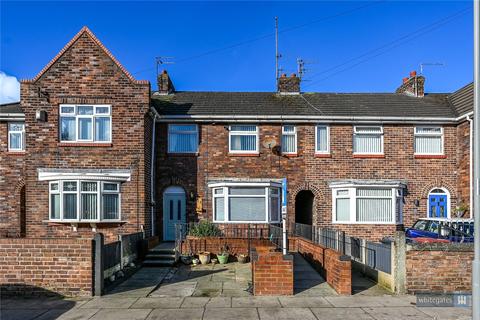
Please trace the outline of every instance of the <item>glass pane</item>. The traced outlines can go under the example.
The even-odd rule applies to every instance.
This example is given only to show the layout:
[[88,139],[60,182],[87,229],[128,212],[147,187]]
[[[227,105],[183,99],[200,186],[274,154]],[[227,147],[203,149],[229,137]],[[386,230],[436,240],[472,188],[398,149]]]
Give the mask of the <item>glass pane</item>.
[[350,219],[350,199],[348,198],[343,198],[341,199],[336,199],[336,221],[349,221]]
[[12,131],[20,131],[20,132],[24,130],[24,124],[22,123],[9,123],[9,129],[10,133]]
[[270,192],[271,194],[278,195],[279,193],[279,188],[270,188]]
[[218,197],[214,199],[215,203],[215,221],[224,221],[225,213],[224,202],[224,198],[222,197]]
[[76,123],[75,118],[71,117],[61,117],[61,140],[64,141],[75,141],[76,139],[76,133],[75,135],[76,127]]
[[349,191],[347,190],[338,190],[337,192],[337,196],[347,196],[349,195]]
[[256,151],[256,135],[231,135],[231,150],[234,151]]
[[63,197],[63,218],[66,219],[77,219],[77,195],[75,194],[64,194]]
[[277,197],[271,197],[271,203],[270,201],[271,206],[270,211],[270,217],[271,221],[279,221],[279,198]]
[[231,195],[265,195],[265,188],[261,187],[260,188],[256,187],[231,187],[229,193]]
[[173,220],[173,200],[170,200],[169,203],[169,214],[170,220]]
[[382,140],[381,135],[355,135],[354,142],[354,152],[357,153],[381,153],[382,151]]
[[54,191],[58,190],[58,183],[52,183],[50,186],[50,190]]
[[77,191],[77,182],[75,181],[65,181],[63,184],[63,191],[72,192]]
[[98,114],[109,114],[109,107],[96,107],[95,111],[97,115]]
[[282,135],[282,141],[281,145],[282,149],[282,152],[287,153],[292,153],[296,152],[296,136],[291,134],[287,135],[283,134],[285,135]]
[[357,221],[372,222],[392,222],[392,199],[374,199],[357,198]]
[[265,198],[229,198],[230,221],[265,221],[266,217],[265,206]]
[[283,126],[283,131],[286,132],[293,132],[291,133],[295,132],[295,126],[291,125],[286,125],[288,126]]
[[78,114],[81,115],[93,115],[93,106],[78,106]]
[[106,219],[118,219],[119,217],[119,198],[118,194],[103,194],[103,218]]
[[441,127],[416,127],[416,133],[423,134],[441,134]]
[[392,197],[392,193],[391,189],[357,189],[357,193],[356,191],[357,196],[376,197]]
[[92,119],[90,118],[79,118],[79,139],[84,140],[91,140],[92,138]]
[[81,191],[89,192],[93,192],[97,191],[97,182],[82,182],[81,185]]
[[84,219],[97,219],[97,194],[82,194],[81,196],[81,200],[82,204],[81,205],[82,211],[81,218]]
[[106,117],[96,117],[95,120],[95,141],[110,141],[111,134],[110,123],[110,118]]
[[197,127],[196,125],[192,125],[186,124],[184,125],[169,125],[169,129],[171,132],[180,131],[185,131],[189,132],[194,131],[196,132],[197,131]]
[[68,114],[74,114],[75,108],[72,106],[64,106],[62,107],[61,108],[61,113]]
[[442,152],[442,140],[441,136],[416,136],[415,139],[415,153],[422,154],[441,154]]
[[382,132],[382,128],[380,127],[374,126],[376,127],[357,127],[355,128],[357,133],[380,133]]
[[169,147],[169,152],[197,152],[197,133],[169,133],[168,139]]
[[319,152],[327,152],[328,150],[328,130],[326,126],[317,126],[317,140],[316,151]]
[[51,207],[50,218],[53,219],[60,219],[60,194],[52,194],[50,195],[51,199]]
[[217,194],[223,194],[223,188],[216,188],[218,189],[214,189],[214,193]]
[[252,132],[256,132],[257,128],[257,126],[253,125],[233,125],[230,127],[230,131],[235,131]]
[[17,150],[22,149],[22,134],[17,132],[12,132],[9,134],[10,140],[10,149],[15,149]]
[[118,184],[114,183],[104,183],[103,186],[103,190],[106,191],[118,191]]
[[181,200],[177,200],[177,220],[179,220],[180,222],[181,218],[181,211],[182,209]]

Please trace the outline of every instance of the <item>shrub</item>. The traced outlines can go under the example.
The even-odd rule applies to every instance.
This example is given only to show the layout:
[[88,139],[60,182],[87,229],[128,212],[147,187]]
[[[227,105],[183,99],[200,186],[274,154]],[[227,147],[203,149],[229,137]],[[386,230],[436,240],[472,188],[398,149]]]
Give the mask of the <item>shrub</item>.
[[190,236],[201,237],[217,237],[221,235],[221,231],[220,230],[216,225],[211,222],[207,220],[202,220],[197,224],[193,225],[190,229],[189,234]]

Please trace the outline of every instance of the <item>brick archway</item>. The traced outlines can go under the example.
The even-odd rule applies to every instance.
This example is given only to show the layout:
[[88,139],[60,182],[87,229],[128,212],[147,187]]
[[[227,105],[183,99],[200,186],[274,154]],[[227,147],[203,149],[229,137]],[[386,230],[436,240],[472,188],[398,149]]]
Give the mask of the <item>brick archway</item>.
[[318,224],[319,214],[321,208],[321,204],[324,199],[324,193],[317,184],[312,183],[308,182],[304,182],[292,188],[289,192],[289,196],[290,209],[292,214],[288,215],[292,222],[295,221],[295,202],[298,194],[302,191],[308,191],[312,192],[314,196],[312,210],[312,225]]
[[16,206],[16,214],[18,218],[18,223],[17,228],[15,232],[15,237],[26,237],[26,201],[25,182],[22,177],[17,183],[14,189],[14,192],[18,206]]
[[449,183],[447,182],[442,181],[442,179],[437,179],[424,185],[422,189],[421,194],[422,199],[427,199],[430,191],[435,188],[444,188],[448,190],[451,199],[456,199],[457,195],[456,188]]

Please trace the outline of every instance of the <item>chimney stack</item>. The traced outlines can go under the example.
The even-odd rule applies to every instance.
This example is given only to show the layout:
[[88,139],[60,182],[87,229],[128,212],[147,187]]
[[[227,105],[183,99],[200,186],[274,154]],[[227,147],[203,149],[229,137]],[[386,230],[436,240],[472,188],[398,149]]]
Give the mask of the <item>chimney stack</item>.
[[299,94],[300,92],[300,81],[301,81],[299,77],[298,78],[294,72],[290,77],[286,77],[288,76],[286,74],[282,74],[277,83],[277,91],[282,94]]
[[163,70],[162,73],[157,76],[158,93],[164,95],[170,94],[171,93],[175,91],[175,89],[171,80],[166,70]]
[[401,86],[396,90],[396,93],[398,93],[416,97],[424,97],[424,89],[425,77],[421,75],[417,75],[416,71],[411,71],[409,77],[407,78],[403,78],[403,82]]

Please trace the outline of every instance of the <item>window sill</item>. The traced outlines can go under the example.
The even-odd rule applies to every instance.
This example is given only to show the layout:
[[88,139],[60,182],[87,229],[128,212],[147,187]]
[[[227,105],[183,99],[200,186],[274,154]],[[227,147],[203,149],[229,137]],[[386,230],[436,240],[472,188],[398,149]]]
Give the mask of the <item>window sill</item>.
[[167,156],[172,157],[196,157],[200,154],[197,152],[193,152],[191,153],[167,153]]
[[229,152],[228,155],[234,157],[259,157],[260,155],[260,153],[235,153]]
[[448,157],[445,155],[422,155],[416,154],[418,155],[414,155],[415,159],[445,159]]
[[339,222],[333,221],[332,224],[345,225],[396,225],[400,223],[392,222],[349,222],[351,221],[345,222]]
[[298,153],[282,153],[282,156],[286,158],[294,158],[299,156]]
[[24,155],[27,153],[24,151],[9,151],[8,150],[7,155],[20,156]]
[[372,159],[380,159],[385,158],[385,155],[383,154],[353,154],[353,158],[357,158]]
[[45,223],[49,225],[77,225],[81,226],[100,225],[104,226],[105,225],[113,225],[124,224],[128,222],[123,220],[113,221],[63,221],[47,220],[43,220],[43,223]]
[[314,156],[316,158],[330,158],[332,157],[330,153],[315,153]]
[[114,145],[111,143],[93,143],[85,142],[87,143],[77,142],[68,143],[62,142],[60,142],[56,145],[59,147],[111,147]]

